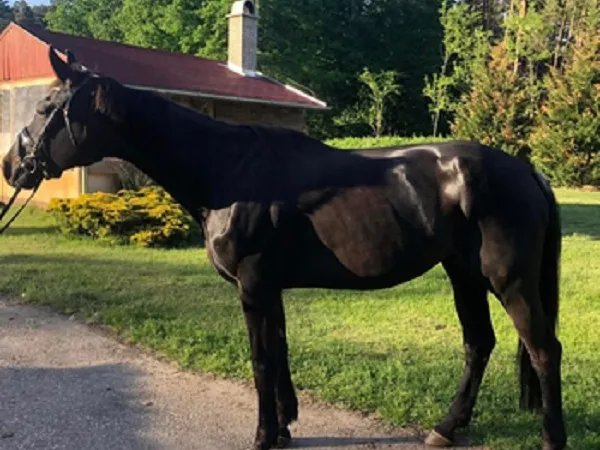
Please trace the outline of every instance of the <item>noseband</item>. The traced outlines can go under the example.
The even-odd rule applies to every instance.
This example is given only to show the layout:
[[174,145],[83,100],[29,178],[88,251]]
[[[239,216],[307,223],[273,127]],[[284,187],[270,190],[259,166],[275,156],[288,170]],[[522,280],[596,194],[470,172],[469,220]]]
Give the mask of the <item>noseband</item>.
[[7,223],[0,228],[1,235],[13,222],[27,205],[33,197],[44,179],[59,178],[62,174],[62,170],[55,165],[43,145],[46,132],[50,125],[54,123],[54,119],[59,111],[62,112],[63,120],[73,146],[76,149],[78,145],[74,135],[69,115],[71,104],[76,95],[81,89],[92,77],[86,80],[76,89],[68,94],[66,101],[60,106],[56,106],[50,114],[40,132],[37,141],[34,141],[26,126],[19,132],[18,137],[26,147],[26,153],[21,162],[20,167],[25,172],[15,181],[15,190],[9,202],[5,205],[0,202],[2,209],[0,212],[0,222],[4,218],[14,203],[22,189],[22,184],[28,176],[41,174],[33,189],[31,194],[25,202]]

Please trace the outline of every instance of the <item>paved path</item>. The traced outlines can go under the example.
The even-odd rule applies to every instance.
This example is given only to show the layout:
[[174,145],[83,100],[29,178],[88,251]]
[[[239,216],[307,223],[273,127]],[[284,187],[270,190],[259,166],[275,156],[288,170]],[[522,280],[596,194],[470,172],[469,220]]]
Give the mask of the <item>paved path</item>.
[[[0,300],[0,449],[13,450],[142,450],[245,450],[253,435],[256,417],[254,391],[247,385],[180,371],[174,366],[151,357],[136,349],[119,343],[99,331],[40,308],[34,308]],[[293,448],[358,450],[363,449],[414,450],[427,448],[421,445],[422,438],[406,431],[384,429],[376,420],[352,412],[317,404],[300,398],[300,421],[292,426]]]

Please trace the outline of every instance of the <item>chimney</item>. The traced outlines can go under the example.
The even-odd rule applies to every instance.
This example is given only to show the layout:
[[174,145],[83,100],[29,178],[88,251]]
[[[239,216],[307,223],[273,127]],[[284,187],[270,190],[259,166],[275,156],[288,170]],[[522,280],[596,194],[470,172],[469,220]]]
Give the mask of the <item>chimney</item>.
[[232,4],[231,12],[227,17],[229,21],[228,54],[228,65],[230,69],[250,76],[255,75],[257,66],[257,26],[258,18],[253,1],[247,0],[237,0]]

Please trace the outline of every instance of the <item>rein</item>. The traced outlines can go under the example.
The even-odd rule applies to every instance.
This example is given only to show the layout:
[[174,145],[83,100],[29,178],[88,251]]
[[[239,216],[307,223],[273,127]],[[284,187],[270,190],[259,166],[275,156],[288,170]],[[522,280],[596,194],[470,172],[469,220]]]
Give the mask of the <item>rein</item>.
[[[0,228],[0,235],[4,233],[29,203],[37,191],[41,183],[41,179],[36,185],[32,191],[31,195],[27,199],[21,206],[9,221]],[[7,204],[3,208],[2,212],[0,212],[0,223],[9,211],[22,189],[21,187],[17,187],[11,198]]]

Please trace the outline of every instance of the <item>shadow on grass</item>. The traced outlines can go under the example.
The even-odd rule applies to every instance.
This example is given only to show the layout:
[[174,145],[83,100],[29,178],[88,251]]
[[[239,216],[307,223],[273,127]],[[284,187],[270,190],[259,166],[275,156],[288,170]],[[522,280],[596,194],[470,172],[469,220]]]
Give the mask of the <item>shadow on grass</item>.
[[6,236],[16,236],[39,235],[43,234],[48,235],[58,234],[60,233],[57,227],[53,226],[35,227],[16,227],[14,226],[9,228],[6,232]]
[[[491,443],[493,448],[508,448],[522,450],[538,450],[541,446],[542,416],[534,413],[522,413],[515,406],[514,410],[506,410],[502,415],[502,420],[487,421],[483,424],[475,419],[470,432],[473,441],[480,444]],[[600,448],[600,414],[590,414],[586,409],[584,404],[573,407],[564,408],[564,417],[568,441],[568,448],[575,450],[586,450]],[[481,410],[491,406],[483,404],[475,408]]]
[[576,234],[589,236],[593,239],[600,239],[600,205],[584,204],[560,204],[563,233],[563,237]]

